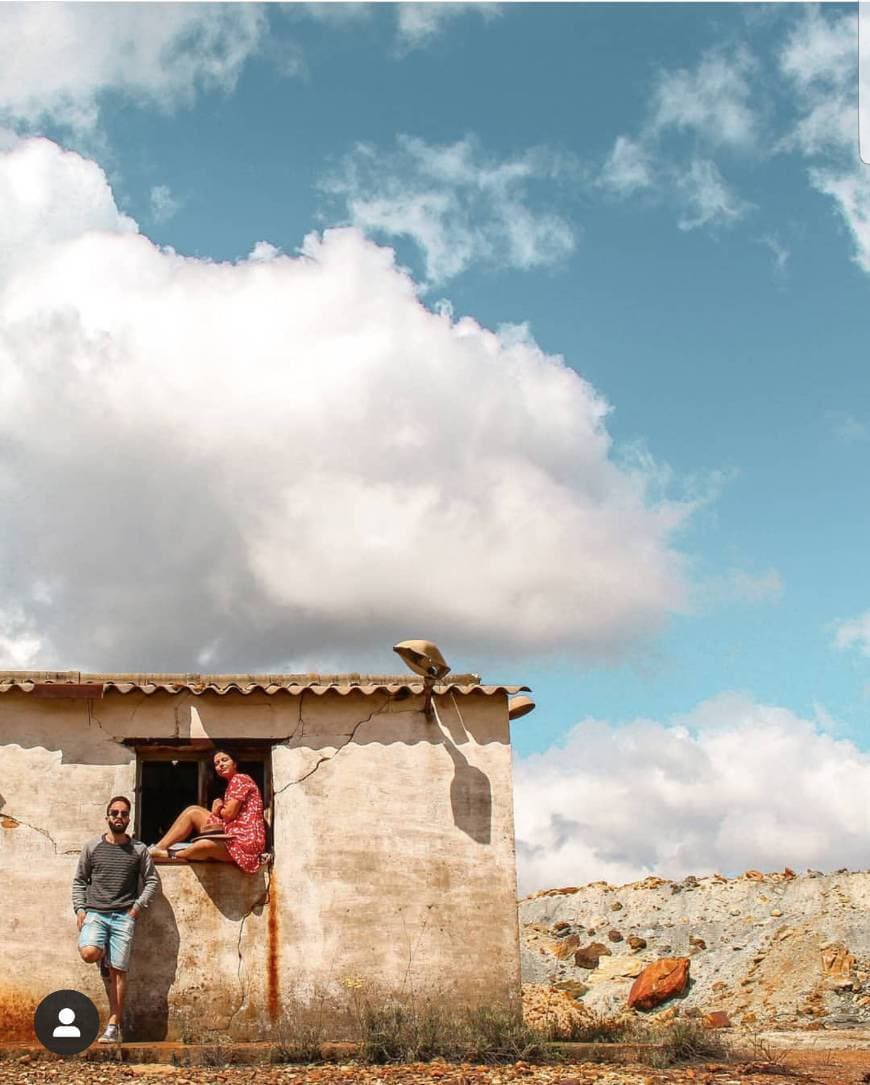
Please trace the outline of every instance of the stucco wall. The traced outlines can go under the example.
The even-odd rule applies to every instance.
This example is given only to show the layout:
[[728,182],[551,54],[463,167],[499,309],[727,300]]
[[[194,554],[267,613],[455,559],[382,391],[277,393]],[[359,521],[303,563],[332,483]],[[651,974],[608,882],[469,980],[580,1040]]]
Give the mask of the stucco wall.
[[139,921],[130,977],[126,1034],[132,1039],[197,1039],[220,1033],[240,1040],[287,1036],[308,1012],[325,1013],[327,1033],[339,1039],[347,1026],[341,1007],[365,992],[438,989],[469,1001],[505,1001],[518,995],[519,967],[510,752],[505,695],[439,697],[440,726],[424,719],[419,697],[397,700],[384,694],[218,695],[111,693],[98,701],[40,700],[20,691],[0,695],[0,860],[4,903],[0,913],[0,1034],[9,1039],[30,1035],[33,1008],[47,992],[67,986],[84,991],[103,1009],[106,1002],[96,969],[79,960],[69,890],[80,846],[104,827],[105,801],[115,793],[134,794],[136,757],[124,738],[273,739],[274,865],[253,878],[223,863],[159,866],[163,892]]

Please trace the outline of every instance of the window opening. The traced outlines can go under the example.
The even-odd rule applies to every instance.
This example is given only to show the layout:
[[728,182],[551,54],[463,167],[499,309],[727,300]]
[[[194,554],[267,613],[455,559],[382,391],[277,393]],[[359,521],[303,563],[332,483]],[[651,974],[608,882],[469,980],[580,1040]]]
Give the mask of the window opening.
[[172,760],[147,760],[142,762],[140,768],[139,803],[139,838],[150,843],[159,840],[169,828],[177,815],[188,806],[199,803],[199,765],[197,760]]
[[[163,739],[159,744],[142,740],[128,743],[135,746],[137,754],[136,817],[135,835],[148,844],[156,842],[165,833],[179,813],[190,804],[210,808],[215,798],[222,797],[228,783],[213,772],[212,761],[216,747],[200,748],[172,744]],[[248,774],[255,781],[263,797],[268,851],[272,851],[272,831],[271,740],[252,747],[250,740],[244,745],[231,743],[238,754],[238,771]]]

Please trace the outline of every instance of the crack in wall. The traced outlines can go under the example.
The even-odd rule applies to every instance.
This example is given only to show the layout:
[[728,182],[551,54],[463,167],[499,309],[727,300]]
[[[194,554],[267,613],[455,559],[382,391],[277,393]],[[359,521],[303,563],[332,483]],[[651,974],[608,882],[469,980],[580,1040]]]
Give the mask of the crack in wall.
[[229,1034],[235,1017],[244,1009],[248,1002],[248,993],[247,972],[243,977],[244,963],[244,958],[242,950],[242,941],[246,922],[257,907],[264,907],[268,904],[272,877],[271,868],[266,875],[266,885],[264,895],[253,903],[247,912],[241,917],[237,945],[238,964],[237,971],[237,980],[240,990],[240,1001],[230,1015],[224,1030]]
[[[25,827],[45,837],[52,845],[55,855],[59,854],[57,843],[51,835],[47,831],[35,826],[4,810],[2,812],[2,817],[13,821],[19,826]],[[72,852],[64,852],[60,854],[77,854],[77,850]]]
[[[345,736],[345,741],[335,749],[331,755],[320,757],[314,766],[302,776],[287,783],[273,793],[274,799],[290,787],[303,782],[309,778],[319,769],[321,765],[332,760],[344,749],[353,742],[354,737],[361,726],[369,722],[376,716],[384,712],[388,707],[392,699],[388,696],[380,706],[372,711],[368,716],[358,721],[352,728],[351,732]],[[304,734],[304,723],[302,718],[300,705],[300,720],[303,724],[302,734]]]
[[88,724],[90,725],[95,724],[113,744],[126,749],[122,740],[108,731],[101,722],[93,710],[93,701],[89,699],[87,702]]

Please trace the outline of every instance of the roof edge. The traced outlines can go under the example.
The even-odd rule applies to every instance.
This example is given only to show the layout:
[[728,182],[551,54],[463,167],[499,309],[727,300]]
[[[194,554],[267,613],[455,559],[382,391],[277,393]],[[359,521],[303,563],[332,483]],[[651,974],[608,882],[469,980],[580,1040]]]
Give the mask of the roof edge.
[[[285,691],[291,694],[310,692],[320,695],[331,692],[344,695],[355,692],[367,695],[379,692],[423,693],[425,688],[424,679],[403,675],[335,674],[214,674],[180,673],[90,673],[75,671],[52,672],[44,671],[0,671],[0,694],[16,690],[27,693],[40,692],[62,696],[65,686],[71,696],[101,696],[103,692],[163,692],[174,694],[189,692],[196,694],[214,692],[219,694],[263,692],[269,694]],[[511,694],[528,690],[527,685],[484,685],[477,674],[457,674],[434,684],[434,692],[484,693],[490,695],[498,693]]]

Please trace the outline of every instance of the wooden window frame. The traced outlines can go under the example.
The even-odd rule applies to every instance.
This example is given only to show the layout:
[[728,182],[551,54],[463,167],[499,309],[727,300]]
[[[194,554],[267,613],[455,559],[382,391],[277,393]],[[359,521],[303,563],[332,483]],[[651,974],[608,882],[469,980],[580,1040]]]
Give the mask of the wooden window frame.
[[[210,763],[214,753],[222,747],[220,742],[184,739],[180,740],[164,739],[127,739],[124,744],[135,750],[136,762],[134,836],[141,840],[142,808],[142,766],[144,762],[191,761],[198,763],[197,788],[197,805],[208,807],[207,801]],[[274,740],[245,739],[237,741],[227,740],[227,744],[240,761],[263,761],[263,802],[267,833],[267,850],[271,851],[273,808],[272,751],[275,744]]]

